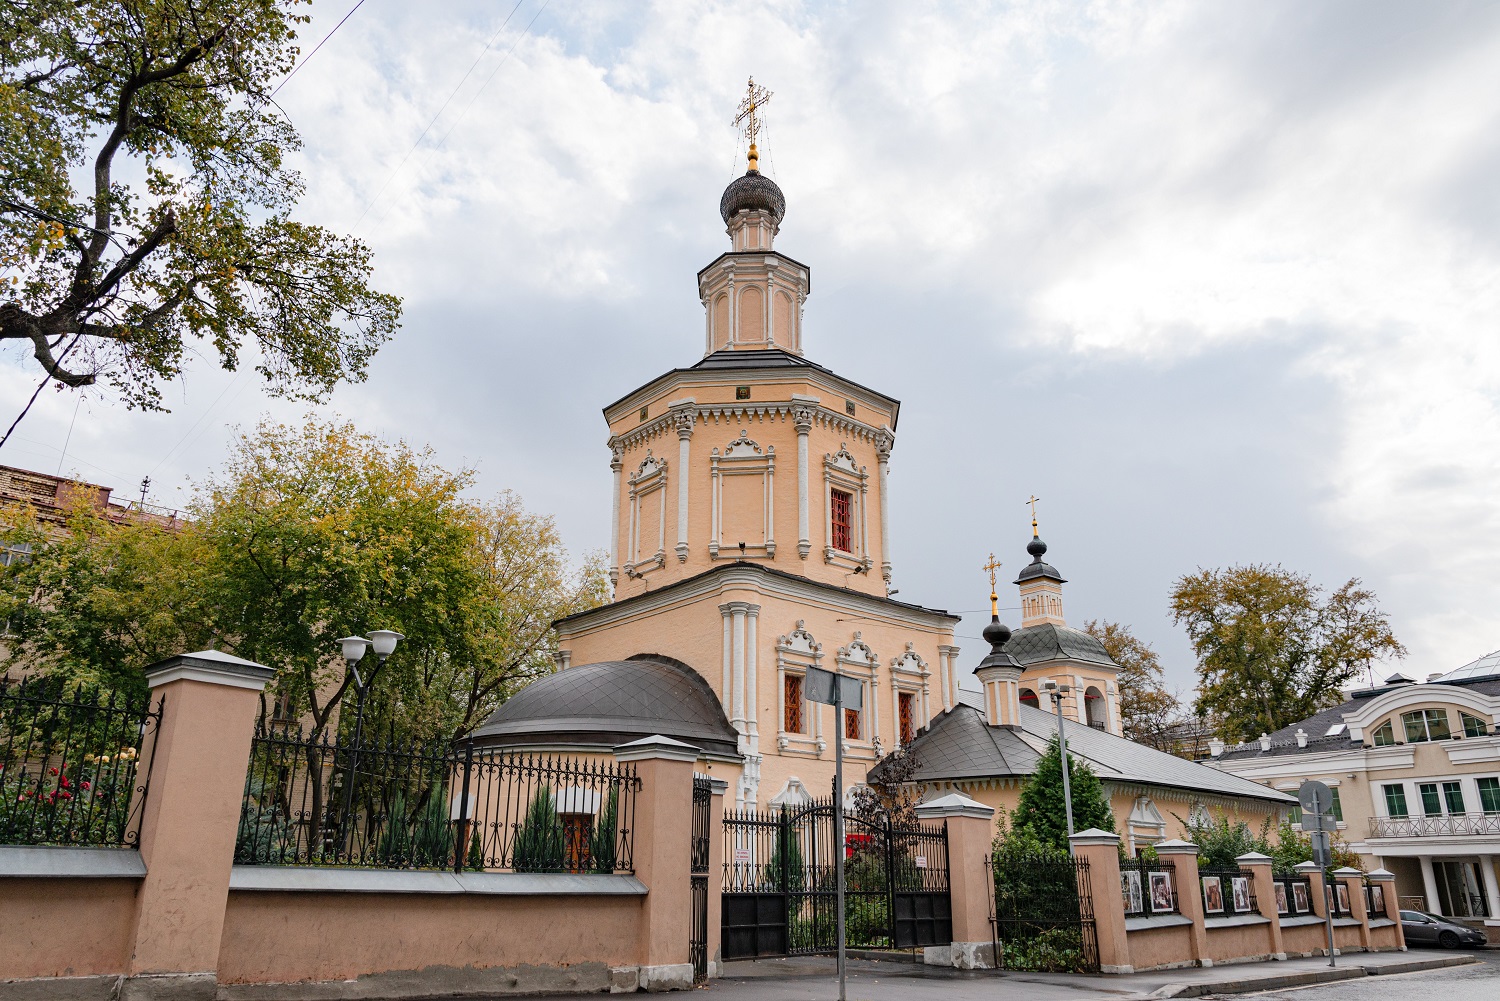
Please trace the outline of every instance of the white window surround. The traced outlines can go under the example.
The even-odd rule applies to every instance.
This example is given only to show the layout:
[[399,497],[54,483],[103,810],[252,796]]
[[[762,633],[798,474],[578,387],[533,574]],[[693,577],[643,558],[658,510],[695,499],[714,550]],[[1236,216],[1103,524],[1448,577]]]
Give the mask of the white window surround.
[[[1441,788],[1444,783],[1459,782],[1462,790],[1466,814],[1477,814],[1483,812],[1478,780],[1482,778],[1500,778],[1500,763],[1494,771],[1486,773],[1446,773],[1430,776],[1372,780],[1372,798],[1376,817],[1383,819],[1391,819],[1383,789],[1387,786],[1403,786],[1408,814],[1405,819],[1420,819],[1425,816],[1419,786],[1426,784],[1436,784],[1439,790],[1440,813],[1432,816],[1448,816],[1447,799]],[[1475,835],[1480,838],[1487,839],[1493,836]]]
[[[775,448],[769,445],[764,451],[742,428],[739,438],[731,442],[722,453],[716,447],[710,454],[710,470],[712,490],[711,505],[712,513],[709,551],[711,559],[741,559],[740,541],[746,542],[743,556],[774,559],[776,548],[774,533],[774,492]],[[723,538],[722,498],[724,478],[730,476],[760,476],[763,499],[762,539],[758,542]]]
[[[629,479],[630,519],[627,548],[629,558],[623,566],[628,577],[643,577],[647,572],[665,567],[665,511],[668,465],[665,459],[656,458],[648,448],[646,456]],[[656,540],[644,540],[647,550],[642,552],[643,541],[640,537],[643,504],[656,504],[658,513]]]
[[[824,554],[826,563],[867,571],[873,566],[868,547],[867,500],[869,473],[857,463],[842,443],[838,452],[824,455],[825,538]],[[836,488],[851,495],[851,539],[855,551],[849,552],[833,548],[832,493]]]
[[777,700],[778,720],[777,747],[780,752],[805,753],[821,756],[826,748],[826,739],[822,736],[821,705],[807,701],[804,692],[803,718],[808,732],[800,733],[783,730],[786,715],[785,692],[787,675],[805,677],[809,667],[819,667],[823,656],[822,647],[806,629],[804,620],[797,620],[795,627],[790,633],[778,637],[775,648],[777,660]]
[[[901,693],[910,693],[916,697],[916,712],[914,720],[914,731],[923,728],[929,718],[928,705],[929,678],[930,674],[927,663],[915,652],[913,642],[907,642],[904,654],[890,661],[893,705],[893,719],[899,723],[899,699]],[[892,735],[899,745],[899,729]]]

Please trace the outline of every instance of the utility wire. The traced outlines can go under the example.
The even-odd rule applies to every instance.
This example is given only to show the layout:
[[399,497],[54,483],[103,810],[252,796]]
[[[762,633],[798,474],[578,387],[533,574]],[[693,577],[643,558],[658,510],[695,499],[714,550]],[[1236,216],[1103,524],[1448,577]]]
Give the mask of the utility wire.
[[357,0],[354,6],[344,16],[305,57],[298,61],[291,71],[277,85],[266,98],[269,102],[292,78],[363,4],[366,0]]
[[397,175],[455,97],[463,85],[503,31],[524,0],[517,0],[515,5],[502,23],[486,43],[484,47],[459,82],[398,164],[367,203],[353,225],[357,227]]
[[[53,370],[49,369],[46,375],[38,385],[28,402],[14,420],[0,441],[0,449],[4,446],[21,421],[27,414],[43,389],[47,386],[53,376]],[[73,339],[58,357],[53,368],[60,367],[67,355],[77,344],[82,336],[81,332],[74,335]]]

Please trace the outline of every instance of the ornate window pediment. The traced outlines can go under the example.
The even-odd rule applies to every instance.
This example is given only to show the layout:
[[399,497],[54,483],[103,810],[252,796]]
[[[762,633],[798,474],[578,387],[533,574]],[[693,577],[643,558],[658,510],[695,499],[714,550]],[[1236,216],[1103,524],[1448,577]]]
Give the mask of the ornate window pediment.
[[871,667],[877,666],[879,662],[878,658],[871,648],[862,639],[862,632],[856,631],[850,644],[837,650],[839,660],[848,663]]
[[732,442],[724,451],[722,457],[727,459],[732,458],[761,456],[763,453],[757,442],[749,438],[747,431],[742,430],[739,438]]
[[790,633],[779,637],[777,647],[779,651],[810,656],[821,656],[821,646],[805,628],[805,620],[798,619],[794,630]]
[[630,519],[627,557],[623,568],[628,577],[640,577],[650,570],[665,567],[665,511],[668,464],[666,460],[656,457],[649,448],[646,455],[629,478]]
[[866,497],[868,489],[869,474],[865,468],[859,466],[845,444],[834,454],[825,453],[824,467],[825,533],[824,555],[826,563],[867,572],[874,565],[869,553]]
[[914,643],[908,641],[904,654],[891,660],[891,667],[893,671],[925,676],[929,673],[926,662],[914,651]]
[[825,455],[825,462],[829,467],[841,469],[855,475],[859,475],[861,471],[853,456],[847,449],[846,445],[842,444],[836,453]]

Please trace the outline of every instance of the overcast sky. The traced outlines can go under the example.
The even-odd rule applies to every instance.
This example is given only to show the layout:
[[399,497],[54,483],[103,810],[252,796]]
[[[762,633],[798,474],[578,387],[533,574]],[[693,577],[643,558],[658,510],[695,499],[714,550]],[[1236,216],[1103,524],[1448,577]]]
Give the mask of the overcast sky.
[[[431,444],[446,465],[475,465],[482,494],[510,488],[556,518],[571,549],[607,549],[610,477],[601,406],[703,350],[695,272],[728,247],[716,209],[721,190],[743,166],[730,120],[750,74],[773,91],[762,163],[788,197],[778,248],[813,268],[804,339],[808,357],[904,402],[891,471],[894,578],[903,600],[969,612],[959,630],[966,664],[978,663],[991,549],[1013,573],[1026,559],[1029,493],[1039,494],[1042,534],[1065,577],[1068,618],[1124,621],[1162,653],[1175,687],[1192,687],[1192,653],[1166,608],[1173,580],[1200,567],[1279,562],[1331,587],[1358,575],[1379,594],[1416,675],[1451,669],[1499,646],[1500,467],[1500,4],[1347,2],[1016,4],[597,3],[531,0],[484,3],[368,0],[278,95],[305,139],[303,218],[355,233],[375,247],[380,287],[405,297],[404,327],[374,361],[367,383],[339,388],[325,408],[384,436]],[[95,397],[75,411],[75,398],[45,393],[0,462],[78,475],[134,496],[149,473],[152,500],[173,507],[223,456],[234,426],[307,411],[267,399],[252,373],[226,376],[205,361],[167,394],[173,413],[141,415]],[[0,400],[18,410],[36,379],[14,348],[0,360]],[[323,36],[354,0],[317,0],[304,49]]]

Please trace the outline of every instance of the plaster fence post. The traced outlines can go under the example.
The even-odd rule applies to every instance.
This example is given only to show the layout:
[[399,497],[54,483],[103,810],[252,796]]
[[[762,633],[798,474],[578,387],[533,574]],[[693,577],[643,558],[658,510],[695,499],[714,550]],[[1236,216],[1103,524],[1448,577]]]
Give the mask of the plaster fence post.
[[141,823],[140,854],[148,870],[137,895],[132,950],[119,996],[122,1001],[140,998],[209,1001],[215,997],[218,959],[250,751],[261,692],[274,673],[273,669],[214,650],[176,656],[144,670],[154,697],[164,697],[163,716],[151,748],[143,753],[152,766]]
[[1369,926],[1369,916],[1363,889],[1364,875],[1360,870],[1350,867],[1343,867],[1333,872],[1336,882],[1345,886],[1350,902],[1350,915],[1360,922],[1359,928],[1360,944],[1363,951],[1371,951],[1371,932]]
[[1367,874],[1368,879],[1382,888],[1385,911],[1384,917],[1392,921],[1395,933],[1396,948],[1400,951],[1408,951],[1404,939],[1404,928],[1400,920],[1399,901],[1395,894],[1395,874],[1383,868],[1378,868]]
[[[1315,862],[1307,861],[1294,867],[1295,871],[1309,879],[1309,891],[1314,914],[1320,918],[1326,918],[1328,911],[1328,895],[1325,873]],[[1337,947],[1336,937],[1333,950],[1335,956],[1342,953]]]
[[957,792],[915,807],[918,817],[925,822],[946,824],[949,880],[952,921],[951,945],[926,947],[923,956],[923,963],[967,969],[990,969],[996,967],[990,918],[993,906],[994,880],[990,866],[994,809]]
[[1251,875],[1259,913],[1269,920],[1268,942],[1269,954],[1273,960],[1283,961],[1287,959],[1284,948],[1280,917],[1275,898],[1275,882],[1273,874],[1273,859],[1261,853],[1251,852],[1238,857],[1236,861],[1242,871],[1248,871]]
[[728,784],[726,780],[711,777],[712,793],[709,830],[710,834],[708,875],[707,950],[710,977],[722,976],[721,940],[722,924],[722,893],[724,877],[724,844],[723,823],[725,800]]
[[693,988],[694,974],[690,952],[691,920],[691,862],[693,765],[702,752],[692,746],[658,734],[613,748],[617,761],[634,764],[641,784],[635,804],[633,854],[635,875],[649,890],[642,906],[638,951],[640,988],[651,992]]
[[1072,856],[1089,862],[1089,882],[1101,973],[1128,974],[1134,972],[1129,948],[1119,860],[1120,836],[1095,828],[1091,828],[1069,837]]
[[1186,841],[1174,839],[1156,843],[1155,848],[1160,859],[1173,867],[1173,880],[1177,895],[1180,914],[1191,921],[1190,932],[1190,950],[1192,960],[1201,967],[1212,967],[1214,962],[1208,955],[1205,915],[1198,866],[1199,847]]

